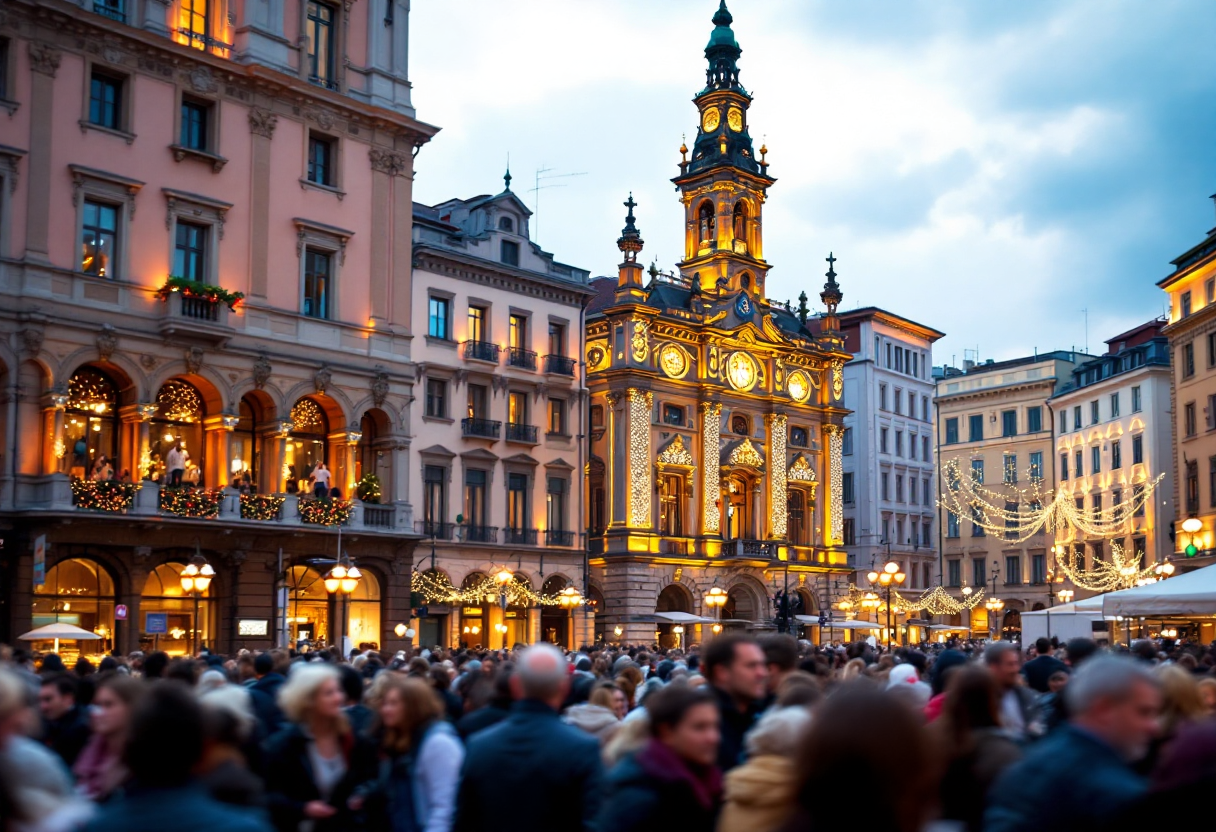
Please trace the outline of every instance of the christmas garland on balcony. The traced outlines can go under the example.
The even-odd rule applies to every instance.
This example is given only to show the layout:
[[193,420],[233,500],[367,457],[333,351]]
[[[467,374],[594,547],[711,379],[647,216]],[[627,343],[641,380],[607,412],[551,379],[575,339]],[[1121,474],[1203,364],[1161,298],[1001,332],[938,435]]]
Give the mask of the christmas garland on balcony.
[[223,498],[223,492],[219,490],[165,487],[160,490],[159,507],[161,511],[186,518],[213,518],[218,516]]
[[73,478],[70,484],[73,497],[73,503],[78,509],[114,513],[123,513],[130,508],[139,485],[111,480],[95,481]]
[[205,299],[213,303],[223,303],[233,310],[242,302],[245,296],[243,292],[231,292],[220,287],[205,284],[182,277],[176,276],[170,276],[158,291],[158,296],[162,301],[166,301],[171,293],[179,292],[185,297]]
[[276,520],[280,519],[280,513],[286,499],[281,496],[271,495],[241,494],[240,499],[240,516],[244,519],[263,521]]
[[356,495],[363,502],[376,504],[380,503],[382,494],[380,480],[375,474],[364,474],[356,486]]
[[337,499],[301,499],[298,503],[299,514],[302,522],[307,524],[327,526],[345,525],[351,517],[353,506],[352,501]]

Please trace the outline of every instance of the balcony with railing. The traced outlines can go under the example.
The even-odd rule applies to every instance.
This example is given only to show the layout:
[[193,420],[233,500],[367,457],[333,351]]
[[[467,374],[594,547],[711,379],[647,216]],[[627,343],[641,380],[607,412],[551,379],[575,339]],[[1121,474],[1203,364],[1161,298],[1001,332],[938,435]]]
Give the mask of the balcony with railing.
[[481,543],[497,543],[498,531],[498,527],[471,525],[466,525],[458,528],[457,534],[458,538],[466,542]]
[[549,546],[569,547],[574,545],[575,532],[569,531],[548,529],[545,533],[545,544]]
[[461,421],[463,436],[485,438],[497,440],[500,434],[501,421],[471,418],[466,418]]
[[396,512],[395,506],[364,503],[362,504],[364,526],[371,528],[389,529],[394,527]]
[[202,337],[220,345],[235,335],[235,331],[228,323],[230,310],[227,304],[206,296],[177,291],[165,292],[163,311],[159,327],[160,334],[165,337],[187,335],[197,338]]
[[574,376],[574,372],[575,362],[573,358],[559,355],[546,355],[544,363],[544,371],[548,374],[567,376]]
[[535,371],[537,367],[537,353],[533,351],[516,347],[510,347],[507,351],[507,366],[528,370]]
[[728,556],[747,558],[767,559],[771,560],[777,558],[778,542],[776,541],[745,539],[733,539],[725,542],[723,550]]
[[507,427],[506,440],[510,442],[514,442],[530,444],[538,444],[538,430],[537,426],[519,423],[508,422]]
[[447,541],[452,539],[454,524],[431,520],[421,520],[414,523],[415,533],[440,540]]
[[538,540],[538,529],[514,528],[504,528],[504,543],[518,545],[536,545]]
[[467,360],[481,361],[498,364],[501,349],[497,344],[490,342],[469,340],[462,343],[462,355]]

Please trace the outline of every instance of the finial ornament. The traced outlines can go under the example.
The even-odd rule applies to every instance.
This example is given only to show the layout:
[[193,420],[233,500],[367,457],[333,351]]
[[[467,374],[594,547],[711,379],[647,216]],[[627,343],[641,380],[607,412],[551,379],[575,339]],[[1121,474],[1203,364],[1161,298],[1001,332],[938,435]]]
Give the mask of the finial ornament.
[[504,176],[505,190],[510,192],[510,187],[512,179],[508,165]]
[[834,270],[835,257],[832,251],[826,260],[829,264],[829,270],[825,274],[828,279],[821,294],[821,298],[826,307],[830,316],[834,316],[838,306],[842,299],[843,295],[836,280],[836,274]]
[[628,210],[625,227],[623,228],[621,236],[618,240],[618,248],[624,253],[626,263],[636,262],[637,253],[643,249],[643,241],[635,223],[634,209],[637,205],[630,191],[629,197],[623,204]]

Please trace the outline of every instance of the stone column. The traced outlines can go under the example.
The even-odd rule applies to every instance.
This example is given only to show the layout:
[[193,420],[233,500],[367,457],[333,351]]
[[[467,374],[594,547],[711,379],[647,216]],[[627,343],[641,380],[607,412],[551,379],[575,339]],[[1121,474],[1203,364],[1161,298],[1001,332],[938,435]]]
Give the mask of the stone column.
[[251,251],[250,268],[250,293],[252,298],[265,299],[267,295],[269,276],[269,246],[271,154],[273,133],[277,124],[277,117],[274,113],[259,107],[252,107],[248,114],[252,146],[250,226]]
[[[410,163],[408,155],[401,151],[373,147],[368,153],[372,171],[372,204],[373,210],[370,240],[370,308],[367,315],[377,324],[390,322],[408,327],[409,319],[398,320],[394,288],[409,295],[412,271],[407,241],[405,262],[399,265],[395,260],[400,243],[393,238],[403,235],[408,239],[411,233],[412,207],[407,203],[402,210],[406,210],[404,230],[397,233],[400,223],[394,214],[399,202],[396,198],[398,179],[408,174]],[[399,277],[403,283],[397,287],[390,285]],[[407,187],[403,189],[408,196],[411,189]],[[398,273],[405,269],[404,277]],[[405,309],[409,308],[407,299]]]
[[63,473],[63,464],[67,451],[64,433],[64,410],[68,397],[62,393],[51,393],[47,399],[47,404],[44,409],[44,442],[43,449],[44,457],[42,473]]
[[692,528],[700,528],[700,534],[707,536],[721,536],[721,508],[719,504],[721,496],[720,473],[720,434],[721,404],[714,402],[704,402],[700,404],[701,426],[699,443],[700,451],[702,505],[699,520]]
[[52,186],[51,185],[52,141],[54,102],[54,82],[62,57],[60,49],[45,43],[29,42],[28,49],[31,72],[30,106],[30,126],[28,162],[27,211],[25,258],[30,261],[50,265],[49,242]]
[[625,425],[627,472],[628,481],[626,523],[631,528],[650,530],[651,526],[653,495],[653,458],[651,452],[651,415],[653,403],[653,393],[636,388],[630,388],[627,393],[625,414],[628,420]]
[[769,521],[768,538],[782,540],[786,539],[788,531],[787,458],[787,440],[788,418],[783,414],[770,414],[766,416],[768,448],[768,469]]
[[825,501],[824,536],[824,546],[838,546],[843,544],[843,512],[842,471],[843,427],[833,424],[826,424],[822,426],[826,437],[824,452],[827,486],[827,493]]
[[207,470],[203,471],[204,481],[208,488],[221,488],[228,484],[230,476],[230,447],[231,433],[239,422],[239,417],[231,415],[213,416],[204,420],[204,429],[205,433],[204,444],[207,457]]

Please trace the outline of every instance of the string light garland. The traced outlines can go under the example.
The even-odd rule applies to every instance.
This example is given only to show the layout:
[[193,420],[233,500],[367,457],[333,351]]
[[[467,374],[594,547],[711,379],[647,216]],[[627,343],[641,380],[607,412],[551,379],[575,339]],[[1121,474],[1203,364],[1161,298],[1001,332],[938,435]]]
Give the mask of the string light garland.
[[1062,491],[1056,493],[1040,488],[1041,480],[1033,479],[1028,489],[1005,484],[1003,493],[987,488],[971,473],[962,470],[956,458],[943,463],[943,489],[938,505],[961,519],[968,519],[986,532],[1012,543],[1022,542],[1039,533],[1061,533],[1070,540],[1080,534],[1096,538],[1110,538],[1125,534],[1131,521],[1149,501],[1165,475],[1133,484],[1131,500],[1097,510],[1089,510],[1077,505],[1077,497]]
[[292,431],[306,433],[318,433],[324,431],[324,421],[323,414],[319,406],[312,399],[302,398],[292,408],[290,420],[293,424]]
[[773,535],[778,538],[786,538],[788,526],[788,493],[786,473],[788,417],[782,414],[768,416],[770,458],[775,461],[771,468],[770,483],[771,526]]
[[298,501],[298,509],[300,518],[303,523],[313,525],[329,526],[346,525],[350,519],[353,509],[352,501],[337,499],[312,499]]
[[721,512],[718,502],[720,491],[720,467],[717,463],[720,454],[721,404],[706,402],[701,404],[702,418],[702,453],[707,464],[703,465],[702,487],[703,497],[703,526],[706,533],[719,532]]
[[[972,591],[970,587],[963,587],[962,599],[953,598],[942,586],[938,585],[914,598],[910,598],[895,590],[891,591],[891,611],[898,613],[918,610],[922,610],[932,615],[953,615],[975,608],[985,596],[983,590]],[[833,602],[833,606],[845,612],[870,611],[886,610],[886,600],[874,592],[861,589],[850,583],[847,593]]]
[[1143,553],[1128,553],[1120,543],[1112,542],[1110,559],[1094,557],[1091,568],[1086,569],[1084,553],[1079,546],[1059,545],[1055,548],[1057,565],[1077,587],[1097,592],[1107,592],[1134,587],[1155,579],[1156,565],[1142,566]]
[[161,488],[159,498],[159,509],[163,512],[187,518],[213,518],[218,516],[224,495],[221,490],[178,488]]
[[358,482],[356,488],[356,494],[361,501],[376,504],[380,503],[382,495],[380,481],[377,475],[369,473],[362,476]]
[[629,423],[630,514],[632,526],[642,528],[650,526],[651,506],[651,481],[650,420],[653,403],[653,393],[631,387],[628,391],[627,407]]
[[175,379],[166,382],[159,390],[156,401],[158,412],[163,419],[168,421],[192,423],[201,420],[203,411],[201,396],[191,384]]
[[280,519],[281,510],[285,502],[285,497],[272,495],[241,494],[240,499],[240,514],[243,519],[262,521],[276,520]]
[[828,435],[829,491],[829,545],[838,545],[843,544],[844,517],[843,510],[843,446],[844,427],[833,424],[826,424],[822,427]]
[[508,606],[529,605],[562,606],[561,593],[546,594],[538,593],[516,575],[506,585],[501,585],[490,576],[479,576],[461,588],[456,588],[443,573],[426,571],[414,573],[411,583],[412,591],[421,595],[427,603],[460,605],[465,604],[497,603],[499,593],[506,592]]
[[90,368],[84,368],[73,374],[69,379],[67,409],[90,411],[101,414],[117,401],[117,392],[112,382],[101,373]]
[[79,509],[111,513],[124,513],[130,508],[135,494],[139,489],[139,485],[132,483],[125,483],[111,480],[95,481],[73,478],[70,483],[74,505]]

